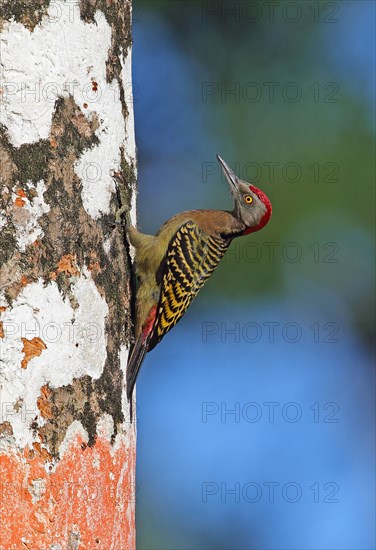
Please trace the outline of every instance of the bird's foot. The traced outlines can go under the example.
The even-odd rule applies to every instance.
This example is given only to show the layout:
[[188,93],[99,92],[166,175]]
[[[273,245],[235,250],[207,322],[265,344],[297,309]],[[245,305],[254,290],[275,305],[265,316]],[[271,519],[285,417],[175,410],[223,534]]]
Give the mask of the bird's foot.
[[120,205],[115,214],[115,221],[114,228],[119,225],[129,225],[130,221],[130,209],[131,207],[129,198],[130,196],[130,185],[124,176],[123,172],[114,170],[112,173],[112,176],[115,182],[117,196],[119,205]]

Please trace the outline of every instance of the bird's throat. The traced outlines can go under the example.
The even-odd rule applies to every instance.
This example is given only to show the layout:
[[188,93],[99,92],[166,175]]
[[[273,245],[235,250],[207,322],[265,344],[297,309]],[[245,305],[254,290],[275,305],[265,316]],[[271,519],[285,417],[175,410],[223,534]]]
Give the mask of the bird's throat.
[[258,225],[250,227],[247,227],[242,234],[242,235],[246,235],[257,231],[263,228],[268,222],[271,216],[272,210],[270,202],[269,204],[265,204],[266,208],[266,210],[260,221]]

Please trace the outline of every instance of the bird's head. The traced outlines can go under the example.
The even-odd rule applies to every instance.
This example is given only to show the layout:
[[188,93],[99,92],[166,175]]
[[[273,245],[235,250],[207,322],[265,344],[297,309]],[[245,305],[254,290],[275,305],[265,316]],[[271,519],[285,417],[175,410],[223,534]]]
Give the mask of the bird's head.
[[229,184],[231,193],[235,202],[234,215],[245,224],[246,228],[242,235],[257,231],[266,225],[271,217],[272,207],[269,199],[262,191],[250,183],[240,180],[223,159],[218,155],[216,155]]

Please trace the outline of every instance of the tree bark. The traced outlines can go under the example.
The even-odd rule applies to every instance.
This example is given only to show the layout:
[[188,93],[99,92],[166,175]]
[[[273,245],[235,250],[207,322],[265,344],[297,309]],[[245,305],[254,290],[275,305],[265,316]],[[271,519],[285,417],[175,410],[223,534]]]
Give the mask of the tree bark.
[[115,211],[121,206],[112,175],[115,170],[124,174],[126,205],[135,223],[136,166],[131,85],[131,0],[5,0],[0,4],[1,64],[0,160],[1,164],[0,210],[0,470],[0,550],[79,549],[123,550],[135,548],[135,425],[130,422],[125,383],[125,369],[132,332],[131,261],[124,227],[114,227]]

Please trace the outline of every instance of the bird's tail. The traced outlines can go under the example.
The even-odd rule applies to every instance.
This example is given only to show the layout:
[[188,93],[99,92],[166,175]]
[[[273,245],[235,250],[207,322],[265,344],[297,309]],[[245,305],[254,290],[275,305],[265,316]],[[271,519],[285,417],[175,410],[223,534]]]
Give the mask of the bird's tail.
[[130,416],[132,422],[132,398],[133,392],[137,377],[148,349],[149,338],[141,334],[135,343],[132,350],[128,361],[127,368],[126,380],[127,386],[127,397],[130,403]]
[[153,326],[156,315],[157,307],[153,306],[150,311],[148,316],[136,341],[130,354],[127,366],[126,382],[127,384],[127,396],[130,403],[130,409],[131,423],[132,421],[132,396],[137,377],[148,349],[150,338],[152,334]]

